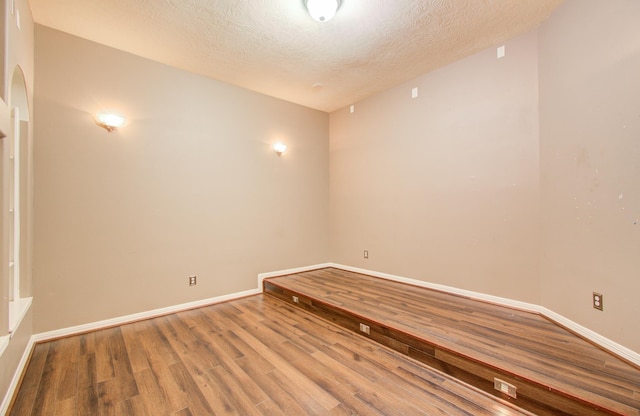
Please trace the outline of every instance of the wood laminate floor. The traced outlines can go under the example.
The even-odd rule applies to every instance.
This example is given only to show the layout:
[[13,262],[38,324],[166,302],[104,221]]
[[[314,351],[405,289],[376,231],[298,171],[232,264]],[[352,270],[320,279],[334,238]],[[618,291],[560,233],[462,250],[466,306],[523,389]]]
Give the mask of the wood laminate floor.
[[265,279],[265,290],[286,301],[317,314],[358,332],[358,320],[371,326],[371,338],[432,365],[488,391],[494,391],[493,377],[497,374],[518,386],[518,393],[529,397],[518,398],[522,406],[541,413],[554,414],[561,408],[567,414],[611,414],[640,415],[640,369],[601,349],[539,315],[445,293],[332,268]]
[[527,413],[395,352],[267,295],[256,296],[57,340],[36,345],[10,414],[19,415],[228,415],[521,415]]

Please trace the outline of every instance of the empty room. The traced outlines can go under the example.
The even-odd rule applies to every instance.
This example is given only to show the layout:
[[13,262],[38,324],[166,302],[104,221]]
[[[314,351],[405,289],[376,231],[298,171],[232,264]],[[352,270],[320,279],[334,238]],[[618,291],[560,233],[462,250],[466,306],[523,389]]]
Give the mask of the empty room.
[[0,415],[640,415],[640,124],[640,2],[636,0],[185,0],[181,1],[1,0],[0,17],[0,187]]

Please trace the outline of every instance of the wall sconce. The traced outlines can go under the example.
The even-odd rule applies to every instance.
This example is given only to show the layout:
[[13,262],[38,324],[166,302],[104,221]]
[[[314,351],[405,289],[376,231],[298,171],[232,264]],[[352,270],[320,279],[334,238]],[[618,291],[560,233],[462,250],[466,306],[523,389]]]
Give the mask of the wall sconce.
[[281,156],[287,149],[287,145],[282,143],[277,143],[273,145],[273,149],[278,156]]
[[309,13],[313,19],[319,22],[325,22],[331,20],[334,16],[336,12],[340,5],[341,1],[339,0],[305,0],[305,4]]
[[99,113],[97,116],[97,124],[106,129],[109,133],[116,129],[124,125],[125,121],[124,117],[120,115],[112,113]]

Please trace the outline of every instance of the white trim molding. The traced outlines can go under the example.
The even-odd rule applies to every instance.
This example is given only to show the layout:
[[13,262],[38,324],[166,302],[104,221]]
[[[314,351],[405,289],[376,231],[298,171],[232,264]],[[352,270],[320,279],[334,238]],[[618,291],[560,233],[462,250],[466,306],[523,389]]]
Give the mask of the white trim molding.
[[8,411],[9,406],[19,385],[23,374],[26,369],[32,351],[35,345],[34,337],[32,335],[23,353],[17,368],[13,375],[12,379],[0,405],[0,415],[5,415]]
[[542,306],[510,299],[433,283],[423,281],[374,271],[338,264],[332,263],[327,267],[332,267],[385,279],[427,288],[475,299],[539,314],[548,319],[562,326],[576,334],[606,350],[640,367],[640,354],[613,341],[565,317]]
[[325,268],[332,267],[338,267],[332,263],[323,263],[325,264],[320,264],[295,268],[263,273],[258,274],[258,288],[262,291],[263,284],[263,280],[266,278],[281,276],[298,273]]
[[9,130],[10,120],[10,112],[9,108],[0,96],[0,139],[1,139],[7,136]]
[[449,293],[474,299],[522,310],[539,313],[540,306],[533,304],[486,294],[434,283],[419,280],[365,269],[338,264],[332,264],[331,267],[362,274],[408,284]]
[[32,297],[25,298],[19,298],[14,301],[9,301],[9,317],[10,325],[9,329],[11,334],[15,333],[19,327],[22,321],[26,315],[32,303]]
[[42,333],[36,334],[31,338],[37,342],[42,342],[59,338],[83,333],[152,318],[215,304],[261,293],[262,289],[252,289],[246,291],[185,303],[138,313],[80,325]]
[[10,337],[11,336],[8,335],[0,337],[0,357],[1,357],[8,346],[9,344]]
[[609,339],[563,316],[544,307],[540,307],[540,314],[595,344],[604,349],[640,367],[640,354]]
[[32,338],[36,343],[106,328],[174,313],[215,304],[257,294],[262,293],[262,282],[265,278],[290,274],[329,267],[333,267],[333,263],[325,263],[312,266],[299,267],[275,272],[262,273],[258,274],[258,285],[256,289],[249,290],[191,302],[123,316],[61,329],[51,331],[37,334],[34,334]]
[[326,263],[312,266],[307,266],[295,268],[274,272],[262,273],[258,274],[258,285],[256,289],[249,290],[191,302],[157,309],[114,318],[51,331],[33,335],[33,339],[36,343],[106,328],[174,313],[215,304],[257,294],[262,293],[262,282],[265,278],[290,274],[329,267],[333,267],[333,263]]
[[33,339],[36,343],[106,328],[165,315],[214,304],[262,293],[262,282],[265,278],[290,274],[329,267],[334,267],[332,263],[326,263],[311,266],[307,266],[283,270],[282,271],[262,273],[258,274],[258,285],[256,289],[249,290],[191,302],[157,309],[114,318],[51,331],[33,335]]

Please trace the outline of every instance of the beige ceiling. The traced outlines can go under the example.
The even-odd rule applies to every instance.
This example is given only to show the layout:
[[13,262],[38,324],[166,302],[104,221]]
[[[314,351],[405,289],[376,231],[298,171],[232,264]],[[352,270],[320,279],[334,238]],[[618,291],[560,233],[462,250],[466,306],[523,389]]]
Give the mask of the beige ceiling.
[[330,112],[488,47],[496,45],[539,25],[563,0],[344,0],[334,19],[323,24],[312,20],[306,11],[303,0],[30,0],[35,22],[147,58],[309,107]]

